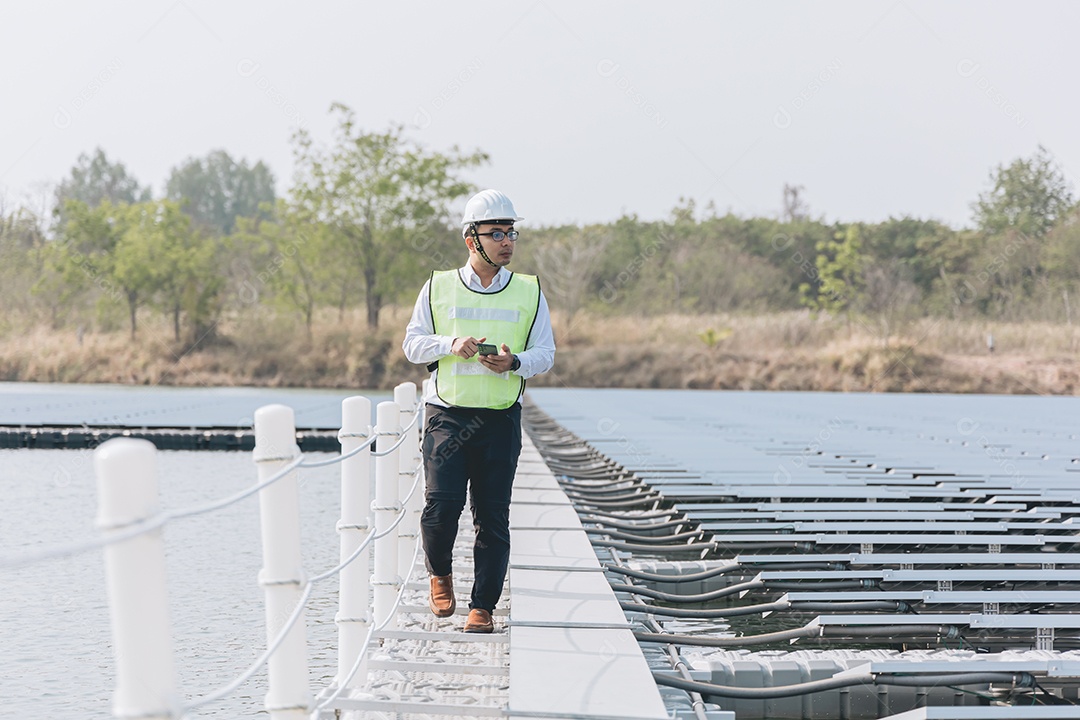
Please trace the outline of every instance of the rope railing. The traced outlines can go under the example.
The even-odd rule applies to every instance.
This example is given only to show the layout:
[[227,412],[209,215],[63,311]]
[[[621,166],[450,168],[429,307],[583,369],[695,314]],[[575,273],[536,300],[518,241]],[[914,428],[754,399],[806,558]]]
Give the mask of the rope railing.
[[407,438],[407,433],[416,425],[420,411],[419,406],[413,414],[413,418],[408,425],[397,432],[401,434],[399,438],[389,449],[371,452],[372,457],[381,457],[389,454],[397,450]]
[[380,623],[370,627],[356,660],[354,664],[340,681],[328,686],[320,695],[332,690],[330,694],[317,705],[312,713],[312,718],[316,718],[319,712],[331,707],[335,700],[347,689],[349,684],[359,670],[366,656],[366,652],[375,633],[385,628],[389,623],[401,604],[407,584],[411,577],[417,561],[421,547],[419,536],[415,543],[415,548],[409,572],[404,579],[395,601],[390,615]]
[[[375,443],[376,437],[370,437],[366,442],[346,453],[321,461],[304,461],[298,466],[304,468],[316,468],[329,466],[340,463],[358,454],[371,446]],[[417,409],[416,414],[420,410]]]
[[296,468],[301,466],[302,456],[297,455],[294,461],[273,476],[217,501],[186,509],[166,510],[138,522],[109,528],[101,528],[106,531],[94,538],[51,547],[17,556],[0,557],[0,569],[19,567],[59,558],[77,555],[113,544],[123,542],[159,529],[172,520],[182,519],[208,513],[225,508],[256,493],[277,481]]
[[[367,398],[355,397],[343,401],[342,452],[327,460],[305,459],[296,444],[292,409],[278,405],[262,407],[255,414],[255,460],[259,477],[255,484],[219,500],[180,510],[158,511],[154,447],[149,441],[122,437],[106,442],[94,454],[100,497],[97,525],[104,532],[101,537],[0,560],[0,569],[104,547],[117,669],[114,711],[121,717],[176,718],[229,697],[266,665],[269,688],[264,704],[271,720],[298,720],[319,714],[344,693],[357,688],[369,646],[378,631],[394,623],[419,553],[420,484],[424,476],[419,444],[421,410],[412,382],[395,387],[395,401],[379,403],[376,426],[370,426],[371,406]],[[164,555],[160,530],[168,521],[217,511],[257,494],[259,498],[264,563],[258,577],[266,595],[267,649],[234,679],[188,703],[177,704],[165,584]],[[337,527],[341,538],[341,557],[334,567],[307,578],[301,567],[297,470],[337,465],[342,467],[342,515]],[[305,613],[317,584],[339,576],[338,673],[333,683],[318,693],[318,705],[313,709],[308,681]],[[378,437],[397,436],[392,446],[372,451]],[[370,549],[374,546],[375,573],[369,584]],[[411,543],[412,561],[398,569],[398,561],[406,558]]]
[[[286,466],[269,478],[225,497],[205,504],[173,511],[164,511],[122,531],[108,532],[91,539],[47,547],[35,552],[18,555],[0,556],[0,571],[36,564],[40,562],[79,555],[116,543],[135,538],[139,535],[157,530],[172,521],[216,512],[250,497],[263,488],[272,485],[297,467],[325,467],[338,464],[375,445],[376,436],[368,438],[363,445],[327,460],[305,460],[302,453],[295,457],[294,462]],[[409,413],[413,418],[402,432],[403,436],[391,447],[383,451],[372,451],[372,458],[383,457],[401,447],[406,438],[403,434],[414,428],[421,414],[419,407]]]
[[[301,599],[265,652],[234,680],[194,702],[184,706],[183,712],[186,713],[225,698],[240,687],[258,671],[269,659],[301,616],[309,601],[315,585],[322,581],[336,576],[345,568],[358,558],[363,551],[367,549],[371,542],[390,534],[405,517],[407,510],[403,508],[389,528],[382,532],[371,531],[357,549],[346,559],[333,568],[309,579],[302,590]],[[407,498],[403,502],[407,502],[417,488],[423,472],[419,472]],[[394,607],[395,612],[399,605],[404,589],[404,582]],[[357,660],[355,667],[359,668],[364,655]],[[383,628],[372,626],[375,631]],[[418,556],[413,556],[414,565]],[[352,678],[351,673],[345,682]],[[422,465],[417,466],[422,470]],[[366,651],[367,642],[364,647]]]
[[[297,468],[317,468],[335,465],[356,455],[375,444],[376,438],[372,436],[358,447],[329,459],[317,461],[306,460],[302,454],[296,455],[293,463],[283,468],[266,480],[258,482],[233,494],[207,504],[184,509],[162,511],[156,515],[120,531],[107,532],[95,538],[63,544],[24,554],[0,556],[0,570],[19,567],[72,556],[99,549],[111,544],[125,541],[160,528],[173,520],[184,519],[221,510],[249,497],[275,482]],[[372,452],[373,458],[386,455],[398,449],[407,438],[403,435],[393,446],[384,451]],[[402,433],[406,432],[415,426],[421,414],[421,408],[417,407],[411,414],[413,418]]]

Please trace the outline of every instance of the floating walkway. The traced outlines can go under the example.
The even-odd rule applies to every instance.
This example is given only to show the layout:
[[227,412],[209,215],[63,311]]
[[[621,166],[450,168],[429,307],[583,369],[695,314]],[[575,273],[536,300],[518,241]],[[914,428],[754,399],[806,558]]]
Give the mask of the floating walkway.
[[525,436],[511,506],[512,549],[506,590],[495,613],[496,634],[482,635],[461,633],[472,580],[472,526],[465,511],[455,551],[455,588],[459,608],[453,618],[437,619],[427,607],[427,575],[420,560],[413,576],[424,580],[411,583],[399,613],[400,628],[375,634],[382,643],[368,654],[369,687],[335,704],[343,711],[359,711],[356,718],[447,717],[572,718],[583,720],[662,720],[669,717],[645,660],[571,504],[530,440]]

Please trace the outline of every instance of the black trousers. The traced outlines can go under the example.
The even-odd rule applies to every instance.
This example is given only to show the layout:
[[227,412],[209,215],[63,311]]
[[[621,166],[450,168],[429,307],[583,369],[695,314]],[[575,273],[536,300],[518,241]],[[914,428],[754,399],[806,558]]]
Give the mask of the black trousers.
[[423,447],[426,481],[426,503],[421,519],[421,530],[428,571],[433,575],[444,576],[452,573],[453,552],[460,516],[469,490],[475,533],[473,554],[475,575],[469,607],[493,611],[501,594],[508,566],[510,549],[509,514],[512,485],[521,448],[521,406],[517,404],[505,410],[446,408],[427,404]]

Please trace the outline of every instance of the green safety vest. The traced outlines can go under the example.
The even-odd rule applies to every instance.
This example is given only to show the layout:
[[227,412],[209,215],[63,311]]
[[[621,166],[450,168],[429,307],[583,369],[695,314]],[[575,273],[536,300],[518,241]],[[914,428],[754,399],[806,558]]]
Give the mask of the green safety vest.
[[[485,293],[470,289],[461,278],[457,270],[433,272],[430,280],[429,299],[435,334],[453,337],[486,337],[486,342],[501,347],[505,343],[513,354],[521,353],[525,348],[539,308],[540,284],[536,276],[513,273],[503,288],[495,292]],[[466,360],[452,354],[439,359],[435,390],[441,400],[451,406],[474,408],[507,409],[517,402],[525,386],[524,378],[511,372],[499,374],[489,370],[478,361],[478,355]]]

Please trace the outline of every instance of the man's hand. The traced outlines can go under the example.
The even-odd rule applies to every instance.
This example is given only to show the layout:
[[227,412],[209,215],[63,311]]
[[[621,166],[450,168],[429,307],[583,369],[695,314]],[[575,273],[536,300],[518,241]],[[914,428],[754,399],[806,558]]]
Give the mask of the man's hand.
[[502,344],[500,353],[496,355],[488,355],[480,356],[479,362],[493,372],[498,373],[504,373],[509,371],[513,362],[513,355],[506,344]]
[[478,351],[478,344],[486,341],[486,337],[478,339],[471,337],[465,337],[455,338],[452,344],[452,354],[465,359],[469,359],[476,355]]

